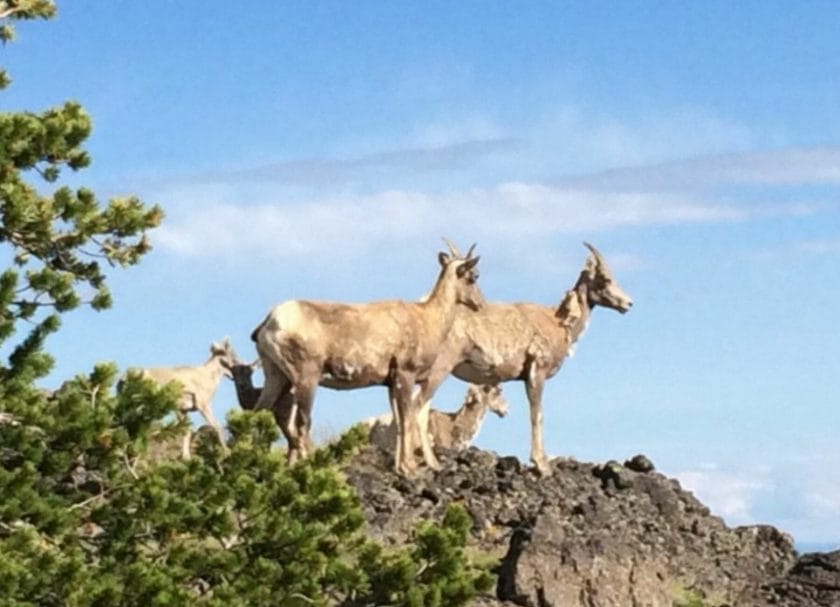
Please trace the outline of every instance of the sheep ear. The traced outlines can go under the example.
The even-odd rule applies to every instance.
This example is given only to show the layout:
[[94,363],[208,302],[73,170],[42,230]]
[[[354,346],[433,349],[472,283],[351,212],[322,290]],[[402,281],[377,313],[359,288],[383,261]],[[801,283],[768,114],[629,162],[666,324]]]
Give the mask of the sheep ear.
[[470,258],[465,261],[458,267],[457,272],[458,277],[462,277],[468,272],[472,270],[478,263],[481,257],[473,257],[475,258]]
[[444,252],[440,252],[438,256],[438,260],[440,264],[442,267],[446,267],[447,265],[451,260],[451,258],[448,254]]

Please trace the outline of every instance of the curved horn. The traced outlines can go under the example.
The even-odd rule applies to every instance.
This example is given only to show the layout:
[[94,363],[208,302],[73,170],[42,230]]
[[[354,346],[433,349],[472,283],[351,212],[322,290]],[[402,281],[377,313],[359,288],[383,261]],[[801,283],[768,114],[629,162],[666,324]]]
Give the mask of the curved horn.
[[472,255],[477,243],[473,243],[471,247],[469,249],[466,256],[466,259],[470,259],[472,256]]
[[587,242],[582,243],[592,252],[596,259],[599,263],[603,263],[604,259],[598,250],[591,244]]
[[442,239],[449,249],[450,253],[453,257],[461,257],[461,254],[452,242],[447,239],[448,238],[443,237]]

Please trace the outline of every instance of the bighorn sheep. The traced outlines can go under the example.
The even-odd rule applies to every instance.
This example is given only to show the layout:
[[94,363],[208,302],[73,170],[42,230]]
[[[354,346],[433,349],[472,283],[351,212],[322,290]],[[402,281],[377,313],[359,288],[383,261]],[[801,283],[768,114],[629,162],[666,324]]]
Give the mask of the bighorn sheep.
[[[503,418],[508,412],[508,404],[501,391],[501,387],[497,385],[479,385],[471,384],[468,389],[462,406],[458,411],[451,413],[444,412],[433,409],[428,410],[428,416],[422,416],[420,420],[421,425],[425,422],[427,426],[431,445],[449,449],[462,450],[469,446],[479,430],[487,412],[490,411]],[[394,446],[397,429],[391,413],[364,420],[363,424],[369,428],[370,442],[389,452]]]
[[[250,363],[237,363],[231,367],[231,372],[236,391],[238,401],[242,409],[249,411],[254,409],[263,389],[254,386],[252,377],[254,369],[260,365],[260,359]],[[293,396],[286,391],[272,407],[276,422],[281,429],[285,426],[283,412],[289,410],[293,405]],[[312,445],[307,445],[307,451],[311,451]]]
[[[584,242],[590,253],[576,283],[557,308],[526,303],[486,303],[479,312],[472,314],[457,314],[449,337],[443,345],[427,380],[416,397],[417,406],[428,407],[429,396],[450,373],[467,382],[489,384],[515,380],[524,380],[530,407],[531,429],[531,459],[541,474],[548,474],[550,470],[543,447],[543,431],[542,396],[545,382],[558,372],[565,358],[572,353],[573,347],[587,326],[594,307],[599,305],[625,313],[632,307],[632,301],[614,279],[602,255],[590,244]],[[457,250],[449,243],[451,253],[457,256]]]
[[[198,411],[215,431],[223,448],[226,444],[222,428],[213,415],[211,402],[223,375],[231,378],[231,368],[237,361],[236,354],[226,337],[221,344],[212,343],[210,349],[211,356],[203,365],[195,366],[160,367],[156,368],[136,369],[142,376],[153,380],[162,385],[176,380],[184,387],[179,401],[177,414],[180,419],[184,419],[189,411]],[[189,429],[182,440],[182,454],[185,459],[190,457],[190,448],[191,432]]]
[[[479,257],[472,257],[473,246],[466,257],[438,254],[441,270],[432,292],[421,302],[407,302],[396,300],[357,304],[292,300],[275,306],[252,334],[265,373],[265,384],[255,409],[272,408],[280,395],[288,392],[294,395],[294,404],[283,411],[281,428],[289,442],[289,462],[306,455],[315,390],[319,384],[334,389],[351,389],[377,385],[387,385],[392,411],[399,427],[394,465],[400,473],[411,474],[415,469],[413,438],[419,433],[424,458],[427,465],[436,469],[439,465],[431,449],[425,429],[417,430],[417,411],[412,398],[415,385],[425,386],[436,357],[447,337],[460,305],[477,311],[483,303],[483,296],[477,284]],[[429,389],[425,391],[431,397],[434,391]]]
[[240,407],[244,410],[253,410],[263,389],[253,386],[252,375],[255,368],[258,364],[258,360],[253,363],[243,363],[239,362],[231,367],[231,373]]

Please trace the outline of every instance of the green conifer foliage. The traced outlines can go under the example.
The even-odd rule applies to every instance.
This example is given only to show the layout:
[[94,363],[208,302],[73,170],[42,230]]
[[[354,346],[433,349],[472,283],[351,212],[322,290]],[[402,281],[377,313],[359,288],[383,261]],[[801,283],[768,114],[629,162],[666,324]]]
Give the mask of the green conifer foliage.
[[[127,266],[135,264],[150,248],[146,232],[159,224],[163,216],[159,206],[147,207],[135,197],[114,198],[103,205],[88,188],[59,187],[57,183],[63,170],[79,171],[91,162],[82,146],[91,132],[92,121],[79,103],[69,101],[60,106],[39,112],[0,112],[0,243],[8,246],[15,264],[0,275],[0,346],[10,338],[21,320],[36,321],[32,333],[42,337],[59,326],[51,313],[69,311],[85,302],[97,310],[112,305],[103,266]],[[50,18],[55,14],[55,4],[50,0],[0,0],[0,40],[5,44],[14,38],[13,21],[21,19]],[[0,90],[9,84],[9,76],[0,69]],[[49,194],[41,194],[32,183],[52,189]],[[38,339],[28,342],[29,349],[41,343]]]
[[[79,104],[70,102],[42,113],[0,113],[0,242],[11,247],[13,266],[0,274],[0,346],[11,345],[8,365],[0,365],[0,607],[52,606],[81,607],[142,606],[322,606],[371,607],[375,605],[459,607],[492,585],[486,566],[476,565],[465,550],[469,520],[463,509],[452,508],[441,525],[421,524],[412,542],[400,550],[386,550],[366,536],[358,499],[339,471],[364,439],[365,431],[357,427],[295,467],[287,467],[284,454],[273,446],[279,435],[270,413],[236,412],[228,416],[229,450],[224,453],[215,436],[198,435],[193,458],[185,461],[168,454],[185,429],[172,420],[178,397],[178,385],[159,386],[130,373],[116,390],[118,370],[108,363],[64,383],[55,393],[38,388],[34,382],[48,373],[52,361],[43,349],[46,336],[58,329],[58,314],[86,303],[98,309],[111,305],[102,263],[117,267],[135,264],[149,249],[146,232],[161,222],[162,212],[130,196],[101,205],[90,190],[61,188],[43,196],[26,179],[52,185],[64,169],[78,170],[90,162],[81,146],[91,129],[91,121]],[[50,18],[56,9],[50,0],[0,0],[0,41],[12,40],[14,19]],[[25,319],[30,328],[15,345],[8,342]],[[9,81],[0,71],[0,84]]]

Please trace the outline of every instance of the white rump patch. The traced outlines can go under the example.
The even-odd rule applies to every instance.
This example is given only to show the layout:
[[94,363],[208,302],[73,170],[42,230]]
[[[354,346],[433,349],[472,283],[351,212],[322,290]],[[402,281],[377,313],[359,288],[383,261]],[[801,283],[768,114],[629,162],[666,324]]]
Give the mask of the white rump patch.
[[271,315],[281,329],[286,330],[298,326],[302,322],[304,315],[298,301],[292,300],[283,303],[275,307]]

